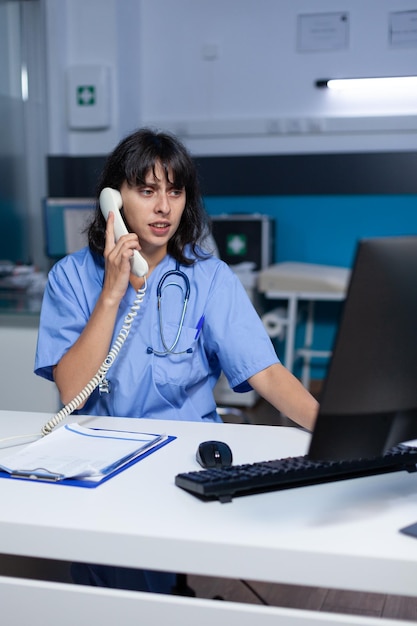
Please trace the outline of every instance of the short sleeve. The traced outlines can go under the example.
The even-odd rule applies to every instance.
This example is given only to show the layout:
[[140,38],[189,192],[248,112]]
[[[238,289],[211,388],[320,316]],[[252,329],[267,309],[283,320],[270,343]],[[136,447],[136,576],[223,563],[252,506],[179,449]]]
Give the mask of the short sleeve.
[[227,265],[222,263],[218,266],[207,301],[205,340],[210,351],[216,354],[222,369],[230,385],[235,391],[242,392],[252,389],[246,380],[262,370],[279,361],[272,343],[256,310],[242,284],[238,278]]
[[97,272],[96,266],[92,263],[90,268],[87,258],[78,267],[69,256],[55,265],[49,273],[42,304],[34,369],[36,374],[49,380],[53,380],[52,369],[59,361],[68,349],[75,343],[89,319],[100,290],[100,280],[91,281],[88,294],[83,286],[82,272],[92,273]]

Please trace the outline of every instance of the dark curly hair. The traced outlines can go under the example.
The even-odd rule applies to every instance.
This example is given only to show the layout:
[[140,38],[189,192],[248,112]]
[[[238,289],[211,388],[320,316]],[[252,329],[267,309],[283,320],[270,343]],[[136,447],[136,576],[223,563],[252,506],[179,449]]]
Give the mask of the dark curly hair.
[[105,220],[100,210],[98,198],[103,188],[110,187],[119,190],[125,180],[131,186],[144,185],[147,174],[154,171],[157,163],[162,165],[166,178],[171,174],[175,180],[169,181],[179,189],[184,188],[186,193],[186,205],[178,229],[168,243],[167,251],[179,264],[192,265],[195,260],[185,257],[184,247],[189,244],[194,255],[202,259],[202,254],[195,248],[210,232],[208,216],[203,206],[195,164],[185,147],[177,137],[168,133],[144,128],[136,131],[121,141],[107,159],[96,190],[96,209],[93,219],[87,228],[89,247],[93,253],[103,255],[105,238]]

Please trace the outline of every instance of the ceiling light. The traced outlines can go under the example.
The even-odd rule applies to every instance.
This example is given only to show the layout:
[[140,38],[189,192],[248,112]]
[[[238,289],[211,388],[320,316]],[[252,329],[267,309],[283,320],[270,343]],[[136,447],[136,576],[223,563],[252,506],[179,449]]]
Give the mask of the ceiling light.
[[335,90],[358,90],[381,89],[387,90],[398,89],[417,89],[417,76],[398,76],[394,77],[382,77],[360,78],[330,79],[322,79],[316,81],[315,86],[319,88],[327,88]]

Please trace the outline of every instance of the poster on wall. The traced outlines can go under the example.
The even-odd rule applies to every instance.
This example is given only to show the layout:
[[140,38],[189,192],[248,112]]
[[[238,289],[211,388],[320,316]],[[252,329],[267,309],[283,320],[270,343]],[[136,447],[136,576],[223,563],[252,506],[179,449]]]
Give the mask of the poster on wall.
[[411,11],[394,12],[390,14],[389,27],[389,42],[391,47],[404,47],[417,46],[417,10]]
[[334,13],[306,14],[299,15],[297,19],[297,52],[330,51],[344,49],[348,48],[349,22],[349,15],[345,12],[338,12]]

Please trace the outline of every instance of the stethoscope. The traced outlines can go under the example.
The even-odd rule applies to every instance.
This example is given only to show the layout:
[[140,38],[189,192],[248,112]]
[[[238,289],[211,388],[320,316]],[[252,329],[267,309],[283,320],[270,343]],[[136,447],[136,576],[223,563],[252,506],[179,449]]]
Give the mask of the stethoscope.
[[[186,274],[181,270],[177,261],[175,269],[167,272],[162,276],[157,286],[157,302],[160,337],[164,350],[158,351],[149,346],[146,353],[158,356],[164,356],[168,354],[183,354],[193,352],[192,347],[186,350],[175,352],[175,349],[178,343],[183,328],[185,315],[190,294],[190,283]],[[182,292],[184,296],[182,310],[176,335],[171,345],[169,347],[166,341],[163,329],[162,297],[164,290],[171,286],[179,288]],[[173,282],[168,279],[174,276],[181,278],[185,286],[181,286],[178,282]]]
[[[169,354],[178,354],[193,353],[192,347],[182,351],[174,352],[180,338],[184,323],[185,316],[190,294],[190,283],[186,274],[180,270],[178,261],[176,265],[175,270],[171,270],[163,274],[157,286],[157,302],[160,336],[164,350],[158,351],[149,346],[147,349],[147,354],[153,354],[157,356],[165,356]],[[177,332],[174,340],[170,347],[168,346],[163,331],[162,300],[163,291],[171,286],[174,286],[180,289],[184,296],[182,310]],[[98,385],[100,395],[111,393],[111,384],[105,376]],[[204,314],[200,319],[197,325],[195,339],[197,339],[202,329],[204,318]],[[173,276],[177,276],[183,280],[185,286],[181,286],[178,282],[166,282]],[[123,331],[123,338],[117,343],[122,345],[127,335]],[[141,290],[143,296],[147,288]]]

